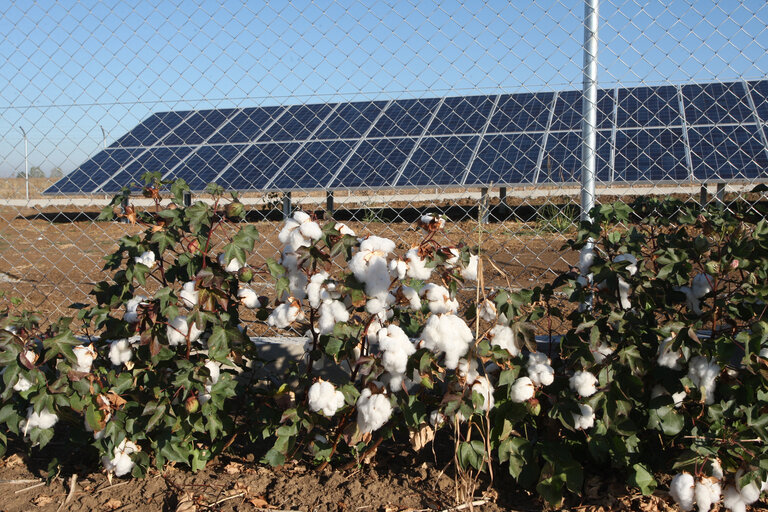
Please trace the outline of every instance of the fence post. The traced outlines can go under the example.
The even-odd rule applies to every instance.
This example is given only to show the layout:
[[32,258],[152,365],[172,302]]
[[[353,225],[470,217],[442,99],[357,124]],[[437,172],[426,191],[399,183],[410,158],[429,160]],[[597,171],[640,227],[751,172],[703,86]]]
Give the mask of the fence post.
[[[581,129],[582,133],[581,156],[581,221],[590,221],[589,213],[595,203],[595,176],[596,158],[597,84],[598,20],[598,6],[599,0],[585,0],[584,19],[583,76],[583,92]],[[590,240],[582,250],[581,262],[586,262],[591,260],[590,256],[593,250],[593,241]],[[588,273],[587,268],[582,268],[582,273]]]
[[29,174],[28,151],[28,139],[26,131],[20,126],[19,128],[22,132],[24,140],[24,150],[25,158],[24,156],[25,164],[25,180],[26,200],[29,201]]

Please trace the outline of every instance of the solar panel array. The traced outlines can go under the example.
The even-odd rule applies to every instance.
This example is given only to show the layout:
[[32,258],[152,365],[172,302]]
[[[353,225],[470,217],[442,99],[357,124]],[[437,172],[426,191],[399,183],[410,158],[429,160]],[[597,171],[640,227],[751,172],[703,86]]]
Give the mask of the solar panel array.
[[[144,172],[160,172],[165,179],[184,178],[197,192],[213,181],[228,189],[269,191],[413,188],[428,186],[506,186],[573,183],[579,181],[582,95],[577,91],[477,96],[167,112],[154,114],[48,189],[45,194],[113,193],[132,183],[139,183]],[[712,182],[768,178],[768,80],[762,81],[613,89],[598,91],[597,180],[605,183],[650,182]]]

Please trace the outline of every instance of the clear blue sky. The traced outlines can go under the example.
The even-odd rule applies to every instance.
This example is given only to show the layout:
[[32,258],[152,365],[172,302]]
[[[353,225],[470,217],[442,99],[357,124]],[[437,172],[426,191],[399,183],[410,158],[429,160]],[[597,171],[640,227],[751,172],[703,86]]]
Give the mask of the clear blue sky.
[[[23,167],[22,125],[30,135],[30,163],[48,170],[58,165],[68,172],[99,150],[103,125],[108,144],[153,112],[180,109],[507,92],[580,89],[583,2],[570,0],[526,2],[520,1],[475,2],[337,1],[247,3],[171,2],[59,2],[4,2],[0,15],[0,175],[13,174]],[[696,82],[764,78],[768,72],[768,4],[763,0],[680,1],[602,0],[600,8],[600,86]]]

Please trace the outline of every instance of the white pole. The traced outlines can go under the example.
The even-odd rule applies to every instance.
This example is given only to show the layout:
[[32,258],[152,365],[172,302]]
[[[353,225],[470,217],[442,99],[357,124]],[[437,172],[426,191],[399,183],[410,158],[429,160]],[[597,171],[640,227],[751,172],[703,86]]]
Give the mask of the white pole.
[[23,134],[24,139],[25,153],[25,179],[26,199],[29,200],[29,176],[28,153],[28,140],[27,135],[24,129],[21,126],[19,127]]

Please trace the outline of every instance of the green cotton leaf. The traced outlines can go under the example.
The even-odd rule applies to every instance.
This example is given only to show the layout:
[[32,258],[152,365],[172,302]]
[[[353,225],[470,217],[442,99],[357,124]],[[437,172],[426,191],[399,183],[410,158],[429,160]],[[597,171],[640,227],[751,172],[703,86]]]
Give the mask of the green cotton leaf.
[[657,482],[652,474],[644,464],[636,463],[631,467],[628,479],[628,484],[639,488],[644,496],[648,496],[653,493],[657,486]]
[[180,178],[176,178],[172,183],[170,189],[174,202],[179,206],[183,206],[184,199],[184,195],[186,192],[190,192],[190,188],[184,179]]
[[233,238],[232,243],[236,246],[246,251],[252,252],[254,249],[255,242],[259,240],[259,234],[255,226],[248,224],[243,226]]
[[343,341],[335,337],[330,337],[328,341],[325,346],[325,353],[335,359],[338,355],[343,345]]
[[525,488],[530,488],[536,480],[539,471],[538,466],[538,459],[532,444],[527,439],[516,437],[507,439],[500,444],[498,450],[499,462],[509,462],[509,472],[512,477],[516,479],[519,484]]
[[520,369],[518,366],[514,366],[512,369],[504,370],[500,373],[499,377],[498,386],[503,386],[505,385],[510,386],[514,383],[518,376]]
[[285,454],[277,450],[274,447],[269,450],[261,460],[262,463],[266,463],[275,468],[282,466],[285,462]]
[[185,209],[185,213],[188,221],[190,231],[194,234],[198,234],[203,226],[211,228],[211,210],[208,204],[199,201],[190,206]]
[[280,277],[277,281],[275,288],[275,293],[277,297],[282,297],[290,295],[290,283],[288,277]]
[[483,442],[479,440],[475,440],[470,442],[463,442],[459,445],[458,452],[458,460],[462,468],[467,469],[471,467],[478,470],[482,468],[484,461],[484,456],[485,452]]
[[177,241],[175,237],[167,230],[159,230],[152,235],[150,242],[158,245],[158,252],[161,257],[164,252],[167,248],[171,248],[175,247]]
[[270,273],[276,280],[286,275],[286,269],[272,258],[268,258],[266,261],[267,266]]
[[685,424],[685,420],[683,416],[675,411],[674,407],[670,405],[665,405],[654,409],[649,409],[648,420],[648,427],[662,432],[667,435],[673,436],[678,434],[683,428]]
[[39,448],[43,448],[53,439],[54,433],[54,428],[43,429],[35,427],[31,429],[30,434],[30,440],[33,445],[39,445]]
[[554,507],[560,507],[563,500],[563,476],[560,474],[553,474],[554,470],[551,463],[546,463],[541,472],[541,476],[536,488],[540,496],[550,505]]
[[73,352],[73,347],[80,345],[80,341],[75,338],[71,331],[67,330],[53,337],[43,340],[43,345],[46,351],[44,361],[42,362],[47,362],[53,359],[58,355],[62,355],[68,361],[74,364],[77,360]]

